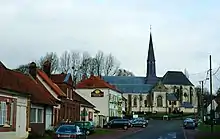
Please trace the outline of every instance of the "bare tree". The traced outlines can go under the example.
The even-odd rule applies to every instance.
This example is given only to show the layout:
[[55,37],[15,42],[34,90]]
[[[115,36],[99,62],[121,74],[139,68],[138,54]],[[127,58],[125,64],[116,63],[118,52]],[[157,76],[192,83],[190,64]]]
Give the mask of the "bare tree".
[[127,70],[123,69],[118,69],[115,75],[116,76],[133,76],[135,75],[131,72]]
[[28,64],[24,64],[22,65],[21,65],[17,68],[13,70],[18,71],[23,73],[26,74],[30,73],[29,72],[29,65]]
[[95,57],[93,62],[95,63],[92,63],[96,65],[95,69],[98,76],[100,76],[102,74],[104,66],[104,53],[102,51],[98,51]]
[[82,56],[81,65],[80,63],[80,68],[81,74],[88,75],[89,73],[90,64],[89,66],[90,62],[91,64],[91,57],[88,52],[83,52]]
[[75,83],[79,81],[80,79],[80,75],[79,77],[80,73],[81,61],[82,60],[80,54],[80,52],[76,51],[71,51],[71,65],[72,71],[73,79]]
[[112,54],[110,54],[106,56],[104,62],[104,71],[103,71],[105,76],[108,76],[115,75],[117,71],[119,68],[119,63],[116,59]]
[[68,51],[64,51],[60,58],[60,68],[62,72],[66,73],[70,71],[71,67],[71,56],[69,52]]
[[54,73],[58,71],[59,69],[59,59],[56,53],[54,52],[49,52],[51,53],[47,53],[45,56],[41,57],[39,61],[37,62],[39,67],[42,68],[43,68],[43,66],[44,62],[48,60],[49,61],[51,62],[51,73]]

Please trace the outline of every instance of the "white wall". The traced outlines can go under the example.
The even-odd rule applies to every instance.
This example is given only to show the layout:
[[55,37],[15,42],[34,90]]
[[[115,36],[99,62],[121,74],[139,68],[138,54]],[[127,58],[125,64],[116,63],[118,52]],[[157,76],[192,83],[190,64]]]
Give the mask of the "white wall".
[[45,115],[46,113],[46,117],[45,128],[46,130],[51,129],[52,125],[52,118],[53,116],[52,111],[52,107],[47,107],[46,110]]
[[77,93],[85,99],[90,102],[95,106],[97,110],[99,110],[101,115],[103,115],[108,116],[109,114],[109,109],[108,111],[109,105],[108,103],[109,99],[109,89],[99,89],[104,92],[104,97],[91,97],[91,92],[92,92],[96,89],[76,89],[76,93]]
[[16,136],[19,137],[25,137],[27,136],[26,125],[26,120],[27,120],[26,118],[27,114],[26,116],[27,102],[27,98],[23,97],[18,97],[17,100],[17,105],[16,120]]
[[[116,112],[114,113],[118,112],[119,107],[118,106],[117,104],[113,103],[109,103],[109,93],[112,96],[114,96],[118,98],[118,99],[122,99],[122,94],[113,90],[109,89],[102,89],[96,88],[104,92],[104,97],[91,97],[91,92],[92,92],[96,89],[77,89],[76,92],[77,93],[85,99],[92,103],[94,106],[95,104],[96,109],[100,111],[100,115],[109,116],[110,114],[110,109],[112,109]],[[120,116],[122,115],[117,115]]]

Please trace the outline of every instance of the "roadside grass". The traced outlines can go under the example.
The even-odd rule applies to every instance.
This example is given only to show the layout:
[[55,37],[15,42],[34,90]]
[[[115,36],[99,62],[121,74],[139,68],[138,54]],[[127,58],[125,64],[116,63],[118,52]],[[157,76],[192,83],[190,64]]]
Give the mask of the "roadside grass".
[[114,131],[106,129],[96,129],[94,133],[92,134],[97,135],[103,135],[113,133]]
[[[204,124],[200,124],[198,127],[199,132],[200,131],[209,132],[211,131],[211,126],[209,125]],[[220,132],[220,125],[214,125],[213,127],[213,131],[216,132]]]

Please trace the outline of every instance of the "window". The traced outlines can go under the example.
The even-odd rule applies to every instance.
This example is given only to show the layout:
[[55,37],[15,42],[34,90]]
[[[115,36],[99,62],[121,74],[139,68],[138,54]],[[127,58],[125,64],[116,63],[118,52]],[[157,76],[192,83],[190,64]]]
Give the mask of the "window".
[[72,96],[72,89],[70,89],[69,94],[71,96],[69,96],[71,100],[73,99]]
[[137,107],[137,97],[135,95],[133,101],[133,106],[136,107]]
[[163,105],[162,100],[162,96],[158,96],[157,99],[157,107],[162,107]]
[[69,99],[69,88],[67,88],[67,93],[66,91],[67,99]]
[[37,108],[31,108],[30,121],[32,123],[43,123],[43,109]]
[[173,102],[169,101],[169,105],[173,104],[171,103]]
[[0,102],[0,125],[4,125],[7,120],[7,107],[6,102]]
[[147,100],[144,100],[144,104],[146,108],[147,106]]

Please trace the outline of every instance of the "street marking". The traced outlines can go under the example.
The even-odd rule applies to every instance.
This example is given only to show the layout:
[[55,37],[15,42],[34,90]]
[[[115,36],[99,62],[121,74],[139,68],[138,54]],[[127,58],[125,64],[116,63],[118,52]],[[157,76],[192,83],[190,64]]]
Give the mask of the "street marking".
[[172,138],[176,138],[176,132],[172,132],[174,133],[168,133],[168,136],[171,136]]

